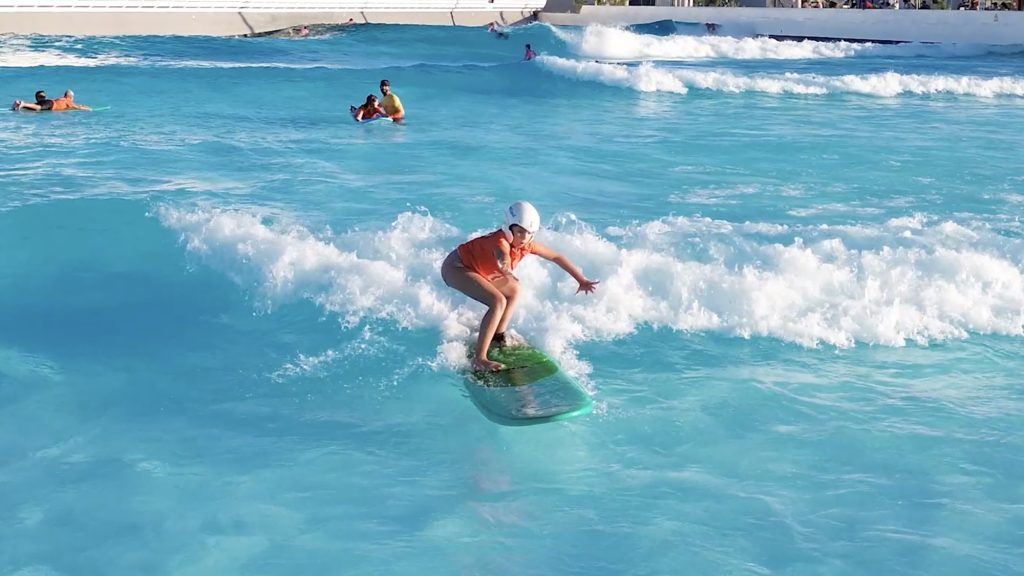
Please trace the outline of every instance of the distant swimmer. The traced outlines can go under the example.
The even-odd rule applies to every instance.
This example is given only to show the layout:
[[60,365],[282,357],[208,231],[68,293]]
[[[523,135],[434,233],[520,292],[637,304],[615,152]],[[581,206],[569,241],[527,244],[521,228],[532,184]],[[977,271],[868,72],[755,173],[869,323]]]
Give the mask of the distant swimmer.
[[555,251],[534,241],[534,236],[540,227],[540,216],[535,207],[527,202],[516,202],[506,209],[504,227],[461,244],[447,256],[441,267],[441,275],[445,284],[488,307],[481,322],[472,364],[473,371],[501,371],[505,366],[486,357],[492,343],[498,346],[507,346],[505,333],[511,320],[520,291],[519,282],[513,271],[518,262],[527,255],[534,254],[558,265],[578,282],[577,292],[592,293],[600,282],[588,279],[569,259]]
[[524,61],[533,60],[537,55],[533,50],[530,44],[526,44],[525,47]]
[[89,111],[92,109],[88,106],[74,103],[74,94],[72,90],[66,90],[63,97],[51,100],[47,98],[45,91],[41,90],[35,93],[36,102],[34,104],[16,100],[12,106],[12,110],[17,111],[24,110],[37,111],[57,111],[78,110]]
[[398,96],[391,91],[389,80],[384,79],[380,81],[380,91],[382,95],[381,104],[385,112],[392,120],[397,122],[403,120],[405,113],[404,108]]
[[496,38],[501,39],[509,39],[509,35],[503,28],[498,26],[497,22],[491,22],[488,26],[488,32],[494,34]]
[[370,120],[388,116],[379,104],[378,99],[374,94],[368,95],[364,104],[358,107],[351,106],[350,111],[357,122]]

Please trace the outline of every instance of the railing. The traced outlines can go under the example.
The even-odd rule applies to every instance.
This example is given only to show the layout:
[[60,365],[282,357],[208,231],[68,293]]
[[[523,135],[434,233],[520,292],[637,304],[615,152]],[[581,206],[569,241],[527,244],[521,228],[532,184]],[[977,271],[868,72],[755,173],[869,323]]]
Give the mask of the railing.
[[239,12],[270,11],[379,12],[535,11],[544,8],[546,0],[367,0],[155,0],[31,0],[27,1],[11,0],[0,0],[0,12],[24,11],[159,11],[220,12],[224,11]]

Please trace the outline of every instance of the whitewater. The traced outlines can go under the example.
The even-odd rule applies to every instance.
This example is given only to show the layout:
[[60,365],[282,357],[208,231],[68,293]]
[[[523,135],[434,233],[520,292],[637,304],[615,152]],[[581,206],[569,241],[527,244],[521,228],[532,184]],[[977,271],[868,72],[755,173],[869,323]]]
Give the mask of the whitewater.
[[[73,88],[78,102],[112,109],[94,113],[0,115],[0,574],[23,576],[149,574],[678,574],[1014,574],[1024,565],[1021,507],[1024,303],[1024,174],[1018,155],[1024,123],[1024,48],[799,42],[705,34],[701,26],[662,36],[634,27],[556,28],[534,23],[498,41],[481,29],[369,26],[306,38],[0,38],[0,95],[10,101]],[[556,265],[528,257],[516,271],[525,289],[512,329],[553,357],[593,397],[595,413],[569,422],[510,429],[484,419],[465,392],[466,349],[484,310],[440,281],[439,264],[458,243],[497,229],[504,207],[520,199],[536,204],[544,224],[537,237],[602,284],[587,296]],[[386,77],[407,108],[406,123],[356,125],[347,113]],[[522,62],[526,42],[541,56]]]

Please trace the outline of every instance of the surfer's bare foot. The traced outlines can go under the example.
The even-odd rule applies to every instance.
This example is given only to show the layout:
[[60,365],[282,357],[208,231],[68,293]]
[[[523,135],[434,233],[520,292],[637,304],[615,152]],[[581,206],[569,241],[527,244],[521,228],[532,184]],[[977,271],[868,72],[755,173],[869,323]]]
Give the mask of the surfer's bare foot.
[[503,364],[485,359],[477,358],[473,360],[472,365],[474,371],[483,372],[494,372],[499,371],[505,368]]

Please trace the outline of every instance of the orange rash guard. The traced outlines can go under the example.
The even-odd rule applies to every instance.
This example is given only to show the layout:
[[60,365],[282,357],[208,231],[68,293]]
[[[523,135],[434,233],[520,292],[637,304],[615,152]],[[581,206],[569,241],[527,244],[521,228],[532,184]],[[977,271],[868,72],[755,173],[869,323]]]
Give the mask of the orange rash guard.
[[504,231],[500,229],[489,234],[475,238],[458,246],[457,250],[463,265],[468,269],[487,278],[494,276],[502,272],[499,267],[498,257],[496,255],[502,245],[508,246],[511,259],[510,267],[512,270],[525,255],[532,253],[532,242],[518,248],[511,246],[505,236]]

